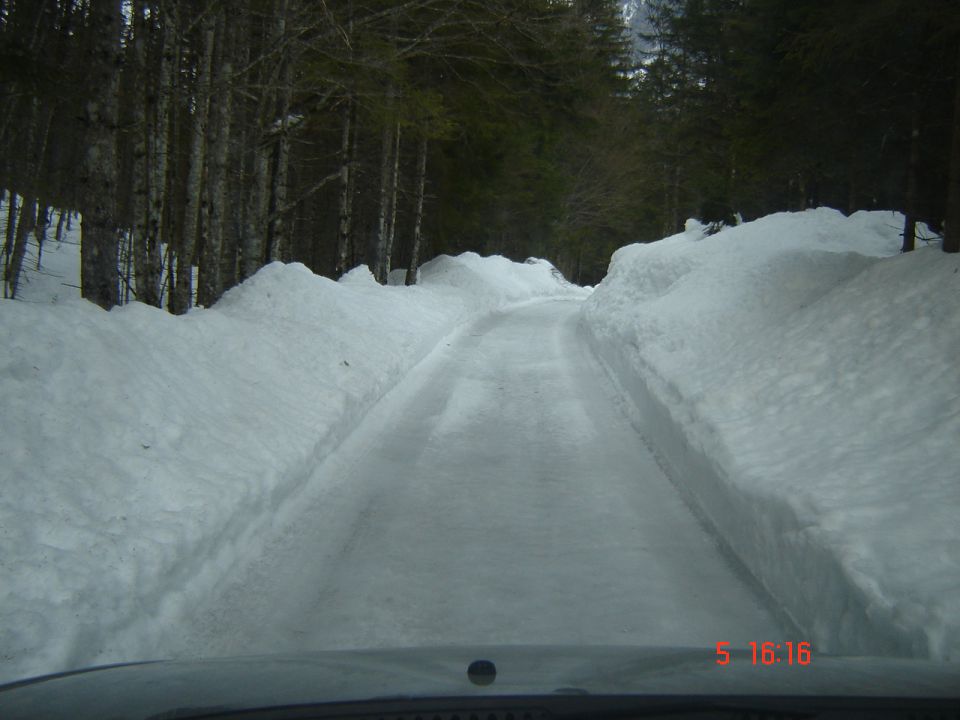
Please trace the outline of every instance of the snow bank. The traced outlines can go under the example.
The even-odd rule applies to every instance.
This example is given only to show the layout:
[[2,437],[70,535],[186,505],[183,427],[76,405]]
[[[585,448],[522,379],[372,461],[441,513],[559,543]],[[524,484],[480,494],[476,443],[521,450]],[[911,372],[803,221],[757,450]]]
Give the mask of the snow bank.
[[86,302],[58,297],[58,303],[0,302],[0,396],[4,415],[0,452],[0,682],[99,663],[164,656],[164,631],[190,613],[192,603],[209,592],[257,546],[258,538],[293,504],[315,465],[351,431],[365,411],[450,332],[470,318],[519,300],[582,293],[553,278],[544,264],[525,265],[474,256],[436,259],[417,287],[380,287],[364,267],[336,282],[314,275],[302,265],[271,264],[212,307],[179,318],[137,303],[105,312]]
[[466,252],[456,257],[441,255],[420,267],[420,280],[427,285],[451,285],[469,290],[481,297],[494,297],[498,303],[514,303],[537,297],[551,297],[557,294],[558,285],[577,296],[585,296],[589,292],[566,281],[558,270],[546,260],[530,258],[521,265],[500,256],[482,257],[472,252]]
[[653,244],[628,246],[614,253],[609,274],[585,304],[583,317],[598,353],[636,405],[638,426],[656,447],[677,482],[731,550],[791,615],[802,633],[822,651],[847,654],[894,654],[960,660],[960,373],[960,259],[930,247],[899,256],[900,215],[864,211],[847,218],[833,210],[821,209],[793,214],[777,214],[705,237],[702,226],[691,222],[685,232]]

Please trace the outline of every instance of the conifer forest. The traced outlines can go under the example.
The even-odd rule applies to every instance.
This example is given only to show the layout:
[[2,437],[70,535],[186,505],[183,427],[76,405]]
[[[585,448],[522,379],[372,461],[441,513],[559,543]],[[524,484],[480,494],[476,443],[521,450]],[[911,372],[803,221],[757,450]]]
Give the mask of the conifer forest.
[[[227,290],[272,261],[299,262],[332,279],[362,263],[383,283],[394,268],[407,268],[407,284],[416,282],[415,267],[442,252],[548,258],[572,281],[590,285],[602,279],[614,248],[671,235],[691,216],[716,224],[822,205],[842,210],[889,209],[904,213],[903,251],[925,240],[953,253],[960,247],[960,4],[953,0],[649,0],[638,7],[643,24],[625,25],[623,0],[0,0],[0,166],[4,297],[15,297],[31,233],[40,247],[72,221],[81,223],[81,294],[104,308],[136,300],[181,314],[194,305],[211,306]],[[915,240],[921,221],[938,236]]]

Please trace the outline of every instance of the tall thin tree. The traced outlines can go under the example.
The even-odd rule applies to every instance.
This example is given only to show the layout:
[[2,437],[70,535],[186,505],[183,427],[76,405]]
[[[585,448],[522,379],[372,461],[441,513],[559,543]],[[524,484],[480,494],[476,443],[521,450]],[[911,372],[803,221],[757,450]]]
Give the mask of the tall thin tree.
[[90,87],[84,107],[84,120],[86,127],[86,148],[80,180],[82,191],[81,260],[81,295],[106,309],[113,307],[118,301],[118,245],[116,207],[115,201],[118,175],[116,140],[118,109],[119,72],[121,57],[122,0],[89,0],[88,31],[92,36],[88,72]]

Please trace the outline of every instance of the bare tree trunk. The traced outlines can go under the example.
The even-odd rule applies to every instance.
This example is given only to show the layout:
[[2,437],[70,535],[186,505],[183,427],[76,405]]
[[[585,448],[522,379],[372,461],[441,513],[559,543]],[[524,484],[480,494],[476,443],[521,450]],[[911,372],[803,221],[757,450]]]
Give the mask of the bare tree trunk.
[[268,158],[263,147],[256,147],[254,151],[253,164],[246,209],[246,218],[242,244],[241,279],[252,277],[262,265],[264,255],[263,244],[265,225],[268,173]]
[[92,27],[97,29],[93,50],[94,54],[88,70],[92,86],[98,90],[90,95],[84,107],[87,132],[86,151],[80,180],[84,202],[81,232],[81,296],[107,309],[117,304],[118,260],[117,224],[115,214],[115,198],[117,190],[116,136],[120,57],[121,0],[91,0]]
[[398,199],[401,130],[399,121],[397,121],[394,131],[393,164],[390,185],[390,205],[385,253],[384,258],[384,277],[386,281],[392,268],[392,259],[395,236]]
[[406,285],[416,285],[420,250],[422,226],[428,144],[428,139],[425,132],[421,139],[418,154],[416,188],[416,204],[411,257],[405,280]]
[[5,279],[9,292],[9,298],[16,298],[20,275],[22,270],[23,260],[25,255],[28,236],[35,226],[37,201],[35,196],[26,196],[22,204],[10,261],[6,269]]
[[[289,233],[285,216],[288,211],[287,206],[290,141],[289,136],[289,93],[281,91],[281,127],[275,150],[270,187],[268,234],[268,249],[267,262],[285,259],[288,253]],[[289,74],[285,72],[284,77],[288,78]]]
[[[243,202],[243,194],[245,181],[243,152],[227,153],[230,160],[227,170],[225,205],[231,210],[226,216],[223,234],[223,244],[221,250],[221,292],[225,291],[237,284],[239,276],[239,244],[243,235],[244,220],[247,210]],[[233,144],[236,148],[240,144],[234,140]],[[242,137],[246,134],[241,132]]]
[[18,202],[16,193],[11,191],[9,200],[5,233],[5,239],[3,249],[3,260],[4,298],[9,298],[9,289],[6,280],[9,270],[11,261],[13,246],[15,242],[16,233]]
[[133,196],[132,209],[132,233],[134,285],[137,299],[145,298],[149,293],[147,249],[148,245],[150,170],[147,164],[147,139],[149,128],[146,119],[146,105],[151,92],[146,74],[146,20],[144,16],[144,0],[133,0],[133,29],[132,54],[134,65],[134,82],[144,89],[144,93],[132,99],[132,120],[134,137],[132,149],[133,166],[132,171]]
[[225,230],[225,219],[227,196],[226,188],[231,110],[232,48],[231,36],[233,31],[233,22],[228,23],[225,9],[221,6],[217,14],[216,25],[217,44],[219,49],[216,75],[208,137],[211,153],[208,171],[208,233],[201,260],[198,299],[201,304],[208,307],[214,304],[223,292],[221,272],[221,255]]
[[[224,221],[225,225],[221,253],[221,286],[224,290],[235,286],[243,277],[240,264],[242,256],[246,225],[251,209],[246,202],[252,157],[256,152],[254,138],[259,130],[258,123],[259,116],[252,116],[246,109],[242,97],[231,97],[232,114],[237,114],[235,128],[229,139],[235,151],[226,153],[229,161],[226,171],[226,206],[232,209]],[[232,45],[231,56],[235,69],[248,67],[252,51],[252,41],[247,32],[251,24],[249,20],[249,4],[244,2],[239,4],[241,15],[233,21],[233,32],[230,37]],[[232,84],[243,79],[235,70],[231,79]]]
[[339,276],[347,271],[348,258],[350,249],[352,212],[351,193],[351,178],[353,157],[351,151],[351,139],[354,109],[352,99],[348,99],[343,110],[341,150],[339,214],[336,271]]
[[919,98],[914,92],[911,114],[911,136],[906,185],[904,227],[902,241],[901,254],[915,250],[917,191],[917,175],[919,163],[920,129]]
[[364,249],[361,244],[356,242],[357,235],[355,231],[356,219],[353,213],[353,206],[356,195],[356,186],[358,173],[359,141],[359,121],[355,106],[352,127],[352,137],[350,150],[351,164],[348,182],[346,205],[348,224],[348,259],[346,269],[348,270],[360,263]]
[[[292,95],[292,59],[288,56],[281,60],[277,108],[279,131],[275,148],[273,170],[270,188],[267,254],[266,261],[283,260],[286,255],[289,241],[285,217],[288,189],[288,179],[290,140],[290,107]],[[280,42],[286,37],[287,21],[290,0],[278,0],[276,19],[275,36]]]
[[[184,199],[178,189],[183,183],[178,155],[178,151],[183,145],[184,128],[179,116],[184,112],[189,116],[187,92],[184,88],[182,65],[184,61],[180,38],[182,34],[182,21],[179,12],[170,12],[165,20],[169,20],[171,33],[175,39],[173,45],[175,52],[169,57],[171,62],[169,120],[166,137],[167,159],[167,171],[163,181],[164,212],[160,218],[159,237],[166,241],[158,248],[161,259],[159,281],[159,307],[166,307],[167,311],[173,313],[175,309],[176,266],[184,215]],[[177,8],[171,3],[171,11]],[[189,121],[187,131],[189,135]]]
[[173,243],[167,245],[165,266],[167,274],[166,277],[166,291],[168,295],[168,311],[172,312],[173,299],[176,292],[176,276],[174,269],[176,262],[175,255],[173,249]]
[[958,45],[957,69],[954,75],[954,105],[952,125],[952,138],[950,162],[948,194],[946,213],[944,238],[942,248],[944,252],[953,253],[960,252],[960,45]]
[[[348,88],[342,114],[341,158],[340,175],[341,182],[338,213],[337,256],[335,270],[338,277],[349,270],[352,241],[352,201],[354,178],[354,166],[356,143],[356,108],[352,88]],[[347,20],[344,35],[347,40],[349,60],[354,60],[354,46],[350,41],[353,35],[353,0],[347,0],[346,9]]]
[[[39,197],[40,188],[43,187],[43,176],[47,151],[54,113],[54,108],[50,107],[46,111],[42,129],[34,156],[34,164],[35,172],[32,180],[33,186]],[[48,213],[46,203],[41,201],[37,206],[33,231],[38,247],[36,267],[39,271],[43,246],[46,236],[48,221]]]
[[194,116],[192,120],[190,166],[187,182],[184,224],[181,235],[182,241],[178,255],[174,302],[172,310],[178,314],[184,313],[190,308],[192,300],[192,268],[195,260],[198,238],[202,221],[202,182],[207,149],[206,130],[209,112],[210,84],[215,26],[213,17],[209,15],[204,19],[202,38],[202,54],[197,72]]
[[49,226],[50,214],[52,209],[47,207],[46,203],[39,203],[37,209],[36,223],[34,229],[34,234],[38,247],[36,263],[36,270],[40,271],[43,248],[46,241],[47,231]]
[[168,138],[173,77],[172,72],[174,59],[179,50],[176,38],[176,7],[174,3],[161,3],[160,32],[160,53],[156,91],[154,95],[147,98],[148,104],[152,104],[152,122],[147,141],[149,176],[148,183],[148,206],[146,214],[146,235],[141,266],[138,278],[143,284],[137,287],[138,299],[142,302],[159,308],[162,303],[161,277],[163,262],[161,247],[163,240],[164,215],[166,207],[168,164]]
[[[15,298],[17,285],[22,267],[22,262],[25,251],[27,233],[32,230],[35,222],[36,202],[35,189],[40,170],[36,170],[28,179],[24,180],[23,201],[20,206],[19,219],[12,223],[16,230],[12,231],[11,225],[8,225],[8,238],[5,246],[4,261],[4,297]],[[21,144],[27,148],[27,161],[37,169],[39,165],[35,152],[34,140],[41,102],[34,97],[30,104],[30,110],[25,123],[24,136],[20,140]],[[29,218],[24,214],[29,209]]]
[[735,152],[731,151],[729,157],[728,187],[726,200],[728,204],[727,215],[735,218],[740,208],[740,204],[738,200],[739,189],[738,182],[737,157]]
[[679,231],[681,227],[680,222],[680,189],[681,169],[678,161],[674,168],[673,173],[672,193],[671,202],[671,228],[669,232],[671,235]]
[[[240,246],[240,280],[252,276],[264,264],[283,252],[283,228],[279,210],[283,207],[278,196],[286,196],[286,171],[278,172],[280,162],[288,163],[288,149],[280,146],[285,135],[289,125],[289,96],[285,100],[277,95],[277,86],[286,85],[289,91],[290,76],[285,68],[289,59],[283,56],[278,63],[260,63],[257,82],[260,90],[256,120],[257,130],[248,141],[253,147],[244,211],[243,230]],[[289,0],[275,0],[273,9],[275,20],[267,41],[268,47],[279,48],[284,40]],[[282,117],[277,118],[278,108]]]
[[129,304],[131,297],[131,292],[135,292],[131,283],[133,272],[134,256],[134,235],[132,230],[122,234],[123,242],[122,246],[123,250],[123,263],[124,271],[121,275],[122,295],[122,304]]
[[[393,146],[393,123],[385,123],[382,136],[381,175],[379,196],[378,231],[375,244],[372,270],[375,277],[380,283],[386,283],[387,264],[386,257],[390,194],[391,166],[391,153]],[[389,96],[392,91],[387,91]]]
[[225,186],[226,190],[225,208],[230,208],[230,213],[226,214],[224,222],[220,260],[220,288],[221,294],[228,289],[236,285],[238,278],[239,240],[242,236],[243,216],[244,210],[242,200],[242,158],[239,153],[232,161],[232,169],[228,163]]
[[55,240],[58,244],[62,241],[63,233],[65,222],[65,215],[69,215],[61,209],[58,212],[58,220],[55,233]]
[[[264,255],[263,244],[265,221],[265,198],[267,163],[263,146],[263,132],[268,105],[268,76],[265,64],[261,63],[255,78],[255,84],[260,88],[258,101],[253,113],[243,125],[243,146],[249,149],[245,163],[243,183],[237,193],[243,198],[240,231],[238,245],[237,280],[241,282],[254,274],[260,268]],[[244,47],[244,55],[252,54],[248,47]]]

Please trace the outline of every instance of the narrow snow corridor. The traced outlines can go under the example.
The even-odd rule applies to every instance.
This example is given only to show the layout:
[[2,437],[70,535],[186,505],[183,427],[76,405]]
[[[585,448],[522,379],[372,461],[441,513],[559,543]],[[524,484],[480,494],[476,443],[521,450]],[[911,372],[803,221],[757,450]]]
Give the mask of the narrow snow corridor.
[[182,629],[182,655],[210,656],[322,649],[500,643],[519,644],[561,643],[713,646],[718,642],[791,641],[760,599],[735,573],[680,498],[622,412],[617,397],[584,343],[578,324],[578,301],[558,301],[525,306],[478,321],[434,352],[372,411],[339,450],[321,465],[298,515],[206,606],[196,608],[191,626]]

